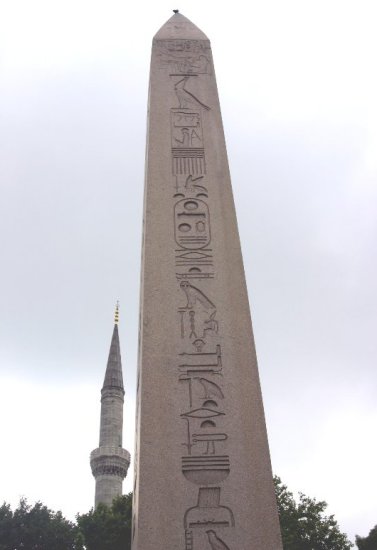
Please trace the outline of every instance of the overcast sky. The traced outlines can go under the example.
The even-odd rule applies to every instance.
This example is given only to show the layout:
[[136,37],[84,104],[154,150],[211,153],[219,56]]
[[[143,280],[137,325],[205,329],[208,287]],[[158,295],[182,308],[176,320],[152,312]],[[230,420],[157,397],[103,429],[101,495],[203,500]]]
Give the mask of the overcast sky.
[[[357,0],[278,0],[221,2],[210,0],[128,2],[124,0],[0,0],[0,248],[1,252],[0,289],[0,499],[15,505],[21,495],[61,510],[69,519],[93,506],[94,484],[89,465],[89,452],[98,445],[101,389],[111,337],[115,301],[120,300],[120,332],[126,393],[124,445],[132,454],[137,352],[139,277],[147,94],[151,39],[176,7],[211,38],[256,340],[273,469],[291,489],[326,501],[342,527],[353,540],[355,533],[365,536],[377,522],[376,473],[377,456],[376,333],[377,150],[376,1]],[[125,493],[132,489],[132,466],[124,485]]]

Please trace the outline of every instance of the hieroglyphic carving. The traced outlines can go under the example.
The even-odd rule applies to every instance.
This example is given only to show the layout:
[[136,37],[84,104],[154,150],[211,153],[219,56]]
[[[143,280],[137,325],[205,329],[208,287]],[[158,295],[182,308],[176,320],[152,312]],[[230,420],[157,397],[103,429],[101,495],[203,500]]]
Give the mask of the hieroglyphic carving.
[[[206,170],[201,114],[202,109],[209,111],[211,109],[197,98],[187,87],[190,76],[187,75],[175,82],[174,88],[180,107],[171,109],[171,121],[172,163],[173,175],[177,176],[182,175],[186,175],[189,188],[191,181],[205,174]],[[191,178],[190,182],[187,178]]]
[[210,108],[201,97],[202,86],[196,86],[201,75],[207,72],[210,59],[195,41],[171,41],[160,42],[160,53],[161,67],[168,68],[178,105],[170,109],[174,212],[174,227],[176,276],[180,289],[185,296],[185,302],[178,305],[178,313],[181,347],[177,364],[178,381],[188,397],[188,408],[178,411],[187,436],[181,443],[185,449],[181,471],[187,481],[199,486],[198,504],[187,509],[184,516],[184,530],[185,550],[230,550],[223,538],[223,528],[234,527],[234,517],[231,508],[220,504],[221,487],[217,486],[230,475],[230,459],[228,453],[229,439],[226,426],[226,396],[223,385],[223,370],[220,334],[221,322],[218,317],[216,303],[212,297],[212,282],[215,277],[213,248],[210,221],[210,188],[206,173],[204,125],[210,113]]
[[174,251],[176,252],[175,256],[176,260],[176,266],[188,266],[193,265],[198,266],[209,265],[213,266],[212,255],[212,249],[206,248],[190,252],[181,249]]
[[[191,427],[192,418],[182,418],[186,421],[187,439],[182,445],[186,447],[189,455],[192,456],[192,448],[196,446],[196,456],[216,456],[216,443],[225,442],[228,438],[227,434],[220,432],[211,431],[212,427],[216,427],[215,421],[207,419],[217,417],[216,412],[207,408],[207,412],[203,412],[203,414],[207,414],[206,420],[200,424],[199,429],[201,429],[203,433],[192,433],[192,425]],[[182,417],[191,415],[181,414]],[[218,415],[223,415],[224,413],[219,412]],[[193,417],[195,421],[199,417]],[[207,444],[202,447],[201,443]]]
[[182,457],[182,472],[186,479],[192,483],[202,486],[216,484],[220,483],[228,477],[230,469],[229,455],[194,456],[190,455]]
[[197,339],[193,342],[192,343],[195,348],[198,354],[199,353],[200,353],[205,345],[205,341],[204,340],[199,338],[200,339]]
[[203,197],[208,198],[208,190],[205,184],[204,175],[195,175],[191,173],[187,175],[183,174],[176,174],[174,178],[174,188],[176,192],[174,197],[189,198],[189,197],[193,198],[194,197],[198,198]]
[[189,175],[186,179],[185,185],[185,189],[186,193],[190,194],[191,193],[196,193],[197,198],[201,194],[208,197],[207,192],[208,192],[206,187],[195,182],[199,182],[205,177],[203,176],[198,176],[194,177],[193,175]]
[[175,263],[176,267],[180,268],[180,272],[175,273],[178,281],[183,280],[198,279],[196,280],[210,279],[214,278],[213,263],[213,256],[211,248],[202,248],[197,250],[189,251],[186,249],[175,249]]
[[225,414],[222,412],[220,412],[209,408],[203,407],[197,409],[186,412],[181,414],[182,417],[187,417],[199,419],[216,417]]
[[[188,369],[187,374],[180,374],[179,381],[184,382],[188,382],[189,394],[189,405],[191,409],[193,406],[193,380],[206,380],[202,378],[195,375],[198,373],[194,373]],[[219,370],[213,368],[213,365],[200,365],[201,372],[205,372],[209,376],[221,375],[221,369]],[[203,404],[203,406],[208,407],[218,406],[217,402],[213,400],[206,400]],[[180,416],[187,416],[183,412]],[[214,382],[213,385],[218,387]],[[204,399],[199,397],[202,401]]]
[[210,545],[212,550],[230,550],[229,547],[225,544],[223,540],[218,537],[217,533],[213,530],[207,530],[206,532],[208,536],[209,543]]
[[[192,285],[185,277],[180,280],[179,286],[184,293],[186,298],[186,303],[179,308],[178,312],[183,312],[188,311],[188,322],[187,332],[189,339],[196,341],[200,338],[205,345],[205,339],[209,336],[217,335],[218,329],[218,323],[215,319],[216,313],[216,307],[206,294],[197,287]],[[181,335],[182,337],[182,330],[185,334],[185,316],[181,314]]]
[[184,319],[185,311],[181,310],[180,312],[179,310],[180,318],[181,336],[182,340],[185,336],[185,330]]
[[174,147],[172,150],[173,175],[202,175],[206,173],[206,168],[205,157],[203,148],[180,148]]
[[[218,333],[218,321],[214,319],[216,314],[216,310],[210,315],[211,319],[207,320],[201,315],[196,316],[195,310],[191,309],[188,312],[188,323],[186,316],[187,308],[183,307],[178,310],[181,332],[181,339],[184,339],[186,334],[186,324],[188,324],[188,338],[193,340],[193,344],[199,353],[206,343],[205,338],[211,337]],[[184,289],[188,284],[191,289],[195,288],[186,281],[182,281]],[[199,331],[198,326],[202,328],[203,334],[198,333]]]
[[[175,249],[175,263],[177,267],[187,268],[176,273],[177,280],[186,280],[195,279],[200,280],[214,278],[213,265],[213,253],[211,248],[208,248],[211,238],[210,222],[208,205],[202,200],[197,198],[197,195],[206,196],[203,192],[206,188],[202,185],[194,184],[193,181],[199,181],[202,179],[189,177],[185,178],[183,182],[176,178],[176,186],[177,192],[175,196],[186,197],[175,204],[174,212],[175,228],[175,238],[177,243],[181,248]],[[190,197],[193,193],[195,197]]]
[[197,268],[193,268],[191,269],[190,269],[186,272],[182,272],[176,273],[176,276],[179,281],[181,280],[196,279],[213,279],[214,277],[214,272],[202,272],[202,270]]
[[[192,440],[194,444],[200,442],[206,443],[206,449],[203,455],[207,455],[211,454],[215,456],[216,452],[215,442],[226,441],[228,437],[226,433],[203,433],[201,434],[192,434]],[[202,423],[201,426],[202,427],[204,423]]]
[[203,399],[210,399],[211,397],[215,397],[220,399],[224,399],[224,395],[223,392],[220,387],[215,383],[209,380],[204,378],[198,377],[198,381],[202,386],[204,390],[204,394]]
[[180,287],[184,292],[186,296],[187,300],[187,304],[180,309],[190,309],[194,308],[198,301],[206,311],[211,311],[216,309],[216,307],[213,303],[203,292],[186,281],[180,281]]
[[201,101],[191,92],[187,88],[187,84],[191,76],[184,76],[183,78],[178,80],[174,85],[174,89],[179,103],[179,108],[183,109],[202,108],[208,111],[210,110],[210,107],[206,105]]
[[218,332],[219,324],[218,322],[215,318],[216,314],[216,310],[210,315],[209,319],[204,321],[205,329],[204,327],[203,334],[203,338],[207,337],[209,333],[210,334],[217,334]]
[[185,530],[185,550],[194,550],[193,541],[193,534],[191,530]]
[[194,112],[186,110],[172,109],[171,112],[172,134],[172,147],[175,148],[199,148],[203,147],[203,138],[201,124],[201,117],[199,112]]
[[196,129],[190,128],[185,127],[181,128],[175,130],[173,137],[174,143],[173,147],[181,146],[184,147],[198,147],[202,140]]
[[234,516],[231,508],[220,504],[221,488],[219,487],[200,487],[199,489],[197,505],[187,509],[184,516],[184,529],[194,529],[211,526],[214,527],[229,527],[235,525]]
[[190,75],[211,74],[211,70],[212,65],[210,47],[208,41],[196,40],[159,40],[155,42],[157,46],[161,69],[168,69],[170,74],[186,74]]
[[195,311],[191,310],[190,312],[189,310],[190,324],[190,333],[189,338],[195,338],[196,340],[197,336],[195,330]]
[[[179,378],[181,380],[185,379],[189,376],[197,376],[198,373],[220,374],[222,370],[222,365],[221,348],[218,344],[215,352],[211,352],[191,353],[183,352],[179,354],[181,357],[185,357],[187,361],[191,361],[189,362],[180,364],[178,367],[181,374]],[[217,361],[213,362],[215,358]],[[208,364],[207,361],[211,361]]]

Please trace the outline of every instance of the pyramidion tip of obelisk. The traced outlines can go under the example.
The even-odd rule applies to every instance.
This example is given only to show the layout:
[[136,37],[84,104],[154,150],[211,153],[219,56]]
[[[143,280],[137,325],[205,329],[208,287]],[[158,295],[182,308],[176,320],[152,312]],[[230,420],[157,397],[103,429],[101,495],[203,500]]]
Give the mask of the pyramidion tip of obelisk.
[[183,15],[176,10],[174,10],[175,12],[173,16],[161,27],[154,37],[156,40],[179,39],[208,40],[208,38],[202,31]]

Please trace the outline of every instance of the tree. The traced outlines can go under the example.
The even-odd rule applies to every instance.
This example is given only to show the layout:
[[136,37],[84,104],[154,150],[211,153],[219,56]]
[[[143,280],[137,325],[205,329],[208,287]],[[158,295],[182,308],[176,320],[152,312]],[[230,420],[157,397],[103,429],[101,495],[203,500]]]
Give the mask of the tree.
[[299,503],[295,501],[293,495],[281,481],[280,477],[274,476],[274,482],[284,550],[349,550],[353,545],[348,539],[346,535],[340,532],[338,525],[333,515],[325,516],[324,512],[327,506],[326,502],[312,499],[299,492]]
[[358,535],[356,535],[356,544],[359,550],[377,550],[377,525],[368,533],[370,534],[366,537],[361,537]]
[[[8,503],[4,503],[0,508],[0,550],[85,550],[131,550],[132,493],[115,498],[111,507],[100,504],[96,510],[90,510],[87,514],[77,515],[77,526],[65,519],[60,512],[53,512],[39,502],[32,506],[27,504],[26,499],[21,499],[17,509],[13,513]],[[326,516],[324,513],[327,506],[325,502],[312,499],[300,492],[298,503],[279,478],[275,477],[274,482],[284,550],[350,550],[352,545],[345,534],[341,533],[333,515]],[[364,538],[356,536],[356,543],[359,550],[377,550],[377,526]]]
[[77,515],[77,524],[87,550],[130,550],[131,546],[132,503],[132,492],[127,495],[119,496],[114,499],[111,507],[101,504],[94,510],[90,510],[87,514]]
[[76,534],[76,527],[62,516],[61,512],[54,512],[49,509],[40,502],[35,503],[34,506],[29,505],[26,499],[22,498],[16,510],[12,512],[10,505],[4,502],[0,509],[0,550],[78,550],[75,544]]

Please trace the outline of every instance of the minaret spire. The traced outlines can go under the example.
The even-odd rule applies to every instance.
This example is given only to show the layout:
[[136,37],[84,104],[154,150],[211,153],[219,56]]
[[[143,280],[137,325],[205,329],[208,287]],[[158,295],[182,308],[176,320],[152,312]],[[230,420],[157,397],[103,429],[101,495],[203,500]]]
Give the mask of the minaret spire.
[[127,474],[130,461],[130,455],[122,446],[123,412],[124,392],[121,357],[118,331],[119,313],[119,302],[117,302],[115,311],[113,332],[103,386],[101,392],[101,414],[99,447],[91,452],[90,462],[93,475],[96,479],[95,506],[101,503],[111,506],[113,498],[122,494],[122,483]]
[[110,388],[114,387],[122,390],[124,396],[124,391],[122,371],[121,357],[118,331],[119,315],[119,302],[117,302],[114,317],[114,326],[108,360],[102,392],[103,392],[105,388]]

